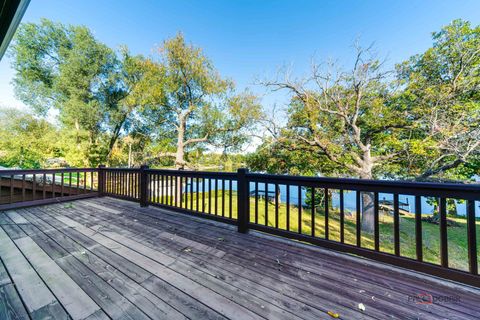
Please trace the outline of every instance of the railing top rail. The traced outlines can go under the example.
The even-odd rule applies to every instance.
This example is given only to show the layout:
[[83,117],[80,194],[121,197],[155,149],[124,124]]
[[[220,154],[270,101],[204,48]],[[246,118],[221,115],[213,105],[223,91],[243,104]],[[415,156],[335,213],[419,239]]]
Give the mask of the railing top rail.
[[177,176],[199,177],[214,178],[233,179],[233,180],[237,179],[237,172],[221,172],[199,171],[185,170],[163,169],[147,169],[146,172],[148,173],[161,174]]
[[250,181],[296,185],[312,187],[323,187],[335,189],[339,189],[365,191],[408,194],[415,195],[444,197],[459,198],[471,200],[480,200],[480,184],[467,184],[420,182],[406,181],[372,180],[363,179],[343,178],[310,177],[300,176],[275,175],[256,173],[247,173],[247,177]]
[[42,173],[49,174],[71,172],[96,172],[100,169],[96,168],[60,168],[58,169],[16,169],[0,170],[0,176],[22,175],[25,174],[44,174]]
[[108,171],[112,171],[131,172],[139,172],[140,170],[140,168],[117,168],[107,167],[103,167],[102,170]]

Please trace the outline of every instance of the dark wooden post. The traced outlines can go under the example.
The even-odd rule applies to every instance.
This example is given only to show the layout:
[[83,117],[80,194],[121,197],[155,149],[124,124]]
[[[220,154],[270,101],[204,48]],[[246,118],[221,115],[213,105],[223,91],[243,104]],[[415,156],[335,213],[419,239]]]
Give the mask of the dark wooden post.
[[143,207],[147,207],[148,205],[148,175],[146,171],[150,167],[146,165],[142,165],[140,168],[140,206]]
[[[105,184],[106,186],[105,171],[105,165],[99,165],[98,168],[98,193],[100,197],[105,195],[105,189],[106,191]],[[70,177],[70,185],[71,183],[71,175]]]
[[467,212],[466,210],[467,217],[467,226],[468,230],[467,234],[468,244],[469,269],[470,273],[477,275],[478,273],[477,250],[476,229],[475,206],[475,201],[471,200],[467,200]]
[[245,233],[248,231],[249,215],[249,194],[248,196],[249,188],[249,184],[246,175],[248,173],[248,169],[240,168],[237,172],[237,214],[238,232]]

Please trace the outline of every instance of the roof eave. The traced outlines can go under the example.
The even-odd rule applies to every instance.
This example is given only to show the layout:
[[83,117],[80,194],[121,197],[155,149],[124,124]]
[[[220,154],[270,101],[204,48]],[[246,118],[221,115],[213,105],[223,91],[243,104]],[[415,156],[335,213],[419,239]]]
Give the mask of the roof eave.
[[20,0],[14,1],[6,0],[4,6],[0,12],[0,21],[2,21],[0,25],[0,60],[2,59],[14,35],[17,28],[20,23],[23,16],[28,6],[30,0]]

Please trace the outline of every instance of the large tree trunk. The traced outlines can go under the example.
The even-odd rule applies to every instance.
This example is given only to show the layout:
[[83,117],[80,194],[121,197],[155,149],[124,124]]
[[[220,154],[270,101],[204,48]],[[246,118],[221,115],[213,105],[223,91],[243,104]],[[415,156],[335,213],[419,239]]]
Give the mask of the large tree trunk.
[[[362,231],[369,233],[373,233],[375,222],[374,193],[370,192],[361,192],[361,208],[356,208],[362,215]],[[370,149],[367,149],[364,154],[363,157],[364,164],[363,164],[360,176],[361,179],[372,179],[373,177],[372,171],[373,163],[370,152]]]
[[[177,147],[175,161],[175,168],[178,170],[185,170],[185,162],[184,158],[185,154],[185,145],[184,141],[185,135],[185,129],[186,127],[184,119],[180,119],[178,130],[177,141]],[[175,186],[174,202],[177,198],[180,205],[183,197],[182,190],[181,178],[177,176]]]
[[373,233],[374,231],[375,214],[374,207],[374,194],[371,192],[362,192],[361,200],[362,210],[361,209],[362,215],[362,230],[368,233]]

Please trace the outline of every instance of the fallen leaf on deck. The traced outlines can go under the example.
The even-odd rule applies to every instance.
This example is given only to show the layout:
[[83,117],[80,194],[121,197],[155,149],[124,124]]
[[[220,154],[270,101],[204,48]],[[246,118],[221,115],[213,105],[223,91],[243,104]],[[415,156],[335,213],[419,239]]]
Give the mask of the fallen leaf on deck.
[[358,307],[361,311],[365,311],[365,307],[363,303],[359,303],[358,306]]
[[339,314],[332,311],[328,311],[327,313],[332,317],[334,318],[338,318],[340,317]]

